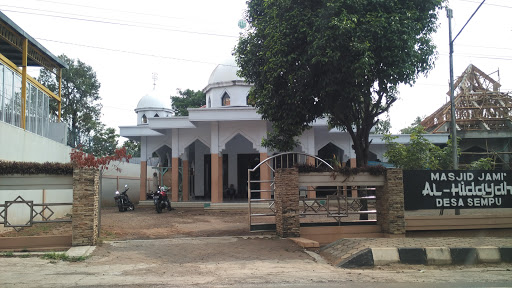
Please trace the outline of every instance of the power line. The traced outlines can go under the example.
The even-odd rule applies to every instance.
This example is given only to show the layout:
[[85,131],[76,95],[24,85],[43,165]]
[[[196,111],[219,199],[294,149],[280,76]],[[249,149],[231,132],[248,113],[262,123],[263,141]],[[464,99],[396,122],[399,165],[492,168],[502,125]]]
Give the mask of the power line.
[[[144,22],[131,21],[127,21],[122,19],[118,19],[101,17],[87,15],[71,13],[63,13],[49,10],[39,9],[28,8],[24,7],[8,5],[1,5],[1,6],[19,9],[30,10],[53,13],[55,14],[68,15],[76,16],[93,18],[105,20],[122,21],[122,22],[131,23],[141,24],[157,26],[165,27],[169,27],[176,28],[175,26],[168,26],[160,25]],[[23,13],[24,12],[19,11],[19,13]],[[3,10],[6,11],[10,11],[8,10]],[[26,12],[24,13],[29,13],[30,12]]]
[[195,60],[181,58],[165,56],[150,54],[124,50],[108,48],[95,46],[80,44],[68,42],[54,40],[41,38],[36,38],[36,40],[38,40],[58,43],[77,46],[83,47],[103,50],[108,51],[124,53],[150,57],[161,58],[173,60],[189,62],[205,64],[218,65],[237,67],[232,65],[221,64],[210,62]]
[[464,45],[460,44],[457,46],[466,47],[479,48],[494,49],[511,50],[512,50],[512,48],[500,47],[483,46],[475,45]]
[[113,11],[132,14],[149,16],[173,19],[184,19],[186,18],[175,17],[164,15],[147,13],[135,12],[131,11],[114,9],[106,8],[101,8],[92,6],[76,4],[67,3],[55,1],[41,0],[34,0],[32,1],[51,3],[62,5],[66,5],[70,6],[81,7],[99,10],[104,10]]
[[[496,60],[503,60],[508,61],[512,60],[512,58],[499,56],[482,55],[466,54],[457,54],[457,56],[468,57],[478,58]],[[450,54],[446,53],[439,53],[439,55],[443,56],[447,56]]]
[[109,24],[123,26],[134,27],[163,30],[175,32],[195,34],[211,36],[225,37],[232,38],[237,38],[238,36],[227,35],[225,34],[220,34],[201,32],[190,31],[174,29],[163,28],[155,27],[151,27],[139,25],[130,24],[114,22],[86,19],[71,17],[44,14],[40,13],[26,12],[11,10],[4,10],[2,11],[8,11],[8,12],[25,14],[42,16],[47,17],[59,18],[72,20],[89,22],[105,24]]
[[[512,8],[512,6],[501,5],[497,4],[493,4],[485,3],[486,6],[494,6],[504,8]],[[466,0],[458,0],[460,1],[474,3],[481,3],[477,1]]]

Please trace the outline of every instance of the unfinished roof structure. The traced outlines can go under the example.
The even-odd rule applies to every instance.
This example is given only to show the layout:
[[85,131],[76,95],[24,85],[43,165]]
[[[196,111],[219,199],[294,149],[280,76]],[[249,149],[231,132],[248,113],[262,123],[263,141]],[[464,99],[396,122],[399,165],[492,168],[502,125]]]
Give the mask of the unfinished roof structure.
[[[469,65],[462,75],[458,77],[454,85],[455,100],[454,98],[457,130],[466,132],[475,131],[485,131],[512,130],[512,98],[509,93],[505,93],[498,91],[502,85],[473,65]],[[451,110],[450,102],[448,102],[431,115],[425,118],[421,123],[430,133],[445,133],[449,131],[449,124],[451,120]]]
[[[461,152],[460,164],[468,164],[472,161],[487,157],[493,158],[495,163],[506,169],[510,169],[511,163],[511,149],[510,144],[512,136],[512,97],[510,92],[500,92],[501,84],[473,65],[469,65],[461,76],[459,76],[454,84],[454,96],[457,137],[461,138],[460,145]],[[451,109],[451,104],[448,102],[422,121],[421,125],[430,133],[450,133]]]

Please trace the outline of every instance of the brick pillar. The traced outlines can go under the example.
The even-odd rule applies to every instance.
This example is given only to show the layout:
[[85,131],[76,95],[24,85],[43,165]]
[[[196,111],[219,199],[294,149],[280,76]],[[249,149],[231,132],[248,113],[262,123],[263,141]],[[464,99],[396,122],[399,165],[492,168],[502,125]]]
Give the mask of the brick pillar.
[[403,177],[402,169],[387,169],[386,178],[386,184],[382,187],[377,187],[376,191],[377,219],[377,224],[381,226],[382,232],[396,235],[405,234],[404,202]]
[[[260,190],[268,190],[264,192],[260,192],[260,199],[271,199],[272,195],[271,194],[271,189],[270,182],[261,182],[260,185]],[[271,171],[269,166],[267,165],[261,165],[259,169],[260,169],[260,181],[267,181],[271,180]],[[268,158],[268,157],[267,153],[260,153],[260,162]]]
[[275,173],[274,182],[275,188],[274,195],[276,210],[276,214],[275,218],[277,235],[281,237],[300,237],[299,204],[298,168],[289,169],[291,168],[285,168],[283,169],[277,169]]
[[215,154],[211,154],[211,203],[223,203],[222,174],[222,156]]
[[171,178],[171,191],[172,195],[171,200],[173,202],[178,202],[179,198],[179,158],[175,157],[173,157],[171,161],[172,161]]
[[147,182],[147,162],[145,161],[141,161],[140,166],[140,193],[139,200],[146,200]]
[[185,201],[189,201],[189,164],[188,160],[183,160],[182,163],[183,167],[182,178],[182,200]]
[[72,219],[72,246],[93,246],[97,244],[97,240],[99,233],[98,229],[99,207],[99,170],[94,168],[83,168],[79,169],[75,168],[73,171],[73,196]]

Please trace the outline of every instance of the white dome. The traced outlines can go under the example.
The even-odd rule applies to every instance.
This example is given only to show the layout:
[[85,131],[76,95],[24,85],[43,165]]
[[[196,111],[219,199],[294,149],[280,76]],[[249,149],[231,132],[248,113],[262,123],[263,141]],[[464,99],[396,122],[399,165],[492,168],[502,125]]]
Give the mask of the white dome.
[[170,99],[166,99],[162,97],[159,97],[157,91],[153,90],[151,92],[142,97],[139,101],[136,109],[163,109],[171,109]]
[[216,67],[211,74],[209,79],[208,84],[223,82],[228,82],[238,80],[244,81],[244,79],[239,77],[236,73],[239,69],[236,64],[234,56],[229,58],[221,64]]

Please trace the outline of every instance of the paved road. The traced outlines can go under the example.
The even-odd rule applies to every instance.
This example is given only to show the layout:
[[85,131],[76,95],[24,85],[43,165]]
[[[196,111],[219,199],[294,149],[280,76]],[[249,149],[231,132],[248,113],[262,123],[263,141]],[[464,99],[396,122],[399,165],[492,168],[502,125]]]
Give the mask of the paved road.
[[192,287],[366,287],[512,287],[512,264],[498,264],[490,266],[451,267],[413,266],[398,265],[365,269],[343,269],[334,267],[328,264],[317,254],[301,250],[289,240],[276,238],[232,237],[206,237],[204,238],[181,238],[158,240],[133,240],[106,243],[96,249],[90,258],[82,262],[69,262],[45,260],[38,258],[0,258],[0,287]]

